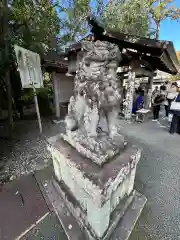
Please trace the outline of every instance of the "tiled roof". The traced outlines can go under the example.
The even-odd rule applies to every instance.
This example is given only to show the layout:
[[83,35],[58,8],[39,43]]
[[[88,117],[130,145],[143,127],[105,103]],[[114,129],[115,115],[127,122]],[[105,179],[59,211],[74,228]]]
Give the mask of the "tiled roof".
[[61,69],[59,68],[66,70],[68,69],[68,63],[64,58],[63,56],[59,54],[54,51],[50,52],[46,55],[43,57],[42,61],[42,65],[45,67],[50,67],[57,68]]

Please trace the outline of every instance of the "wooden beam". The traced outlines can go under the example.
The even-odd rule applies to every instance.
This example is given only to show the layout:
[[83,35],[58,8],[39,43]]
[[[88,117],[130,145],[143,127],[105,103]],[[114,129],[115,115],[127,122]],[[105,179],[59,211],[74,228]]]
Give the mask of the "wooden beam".
[[[54,72],[52,72],[52,81],[53,85],[54,97],[55,106],[56,114],[56,118],[59,119],[60,119],[60,108],[59,97],[59,93],[58,80],[56,76],[56,73]],[[60,79],[59,80],[60,82]]]

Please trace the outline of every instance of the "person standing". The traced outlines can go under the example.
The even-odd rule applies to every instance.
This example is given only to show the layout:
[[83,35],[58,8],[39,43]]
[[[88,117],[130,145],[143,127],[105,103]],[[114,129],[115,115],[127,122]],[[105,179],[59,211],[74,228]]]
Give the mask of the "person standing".
[[134,98],[133,105],[132,113],[136,114],[136,111],[142,109],[143,107],[144,101],[143,99],[144,95],[144,91],[140,88],[137,89],[139,90],[136,90]]
[[159,117],[159,114],[161,101],[159,101],[160,97],[160,91],[156,89],[155,90],[157,91],[153,91],[152,98],[152,104],[153,116],[153,120],[151,121],[158,121]]
[[173,115],[172,121],[170,127],[170,134],[172,134],[176,133],[180,134],[180,90],[179,93],[176,98],[175,101],[179,107],[176,107],[178,108],[174,110],[170,110],[170,111]]
[[157,85],[152,93],[153,96],[156,92],[160,91],[159,90],[158,87]]
[[168,112],[169,108],[168,106],[167,95],[166,86],[164,85],[163,84],[160,88],[160,93],[162,97],[163,99],[164,97],[164,101],[162,103],[161,101],[161,106],[164,106],[165,110],[165,117],[168,118],[168,114],[169,110]]
[[177,84],[178,83],[174,82],[170,85],[172,86],[168,89],[167,96],[168,105],[168,109],[169,111],[172,101],[174,101],[174,100],[178,94],[177,90],[178,88]]
[[135,114],[136,114],[137,109],[137,105],[136,107],[137,103],[136,105],[137,102],[137,99],[139,95],[138,91],[139,90],[135,89],[133,99],[133,104],[132,113]]

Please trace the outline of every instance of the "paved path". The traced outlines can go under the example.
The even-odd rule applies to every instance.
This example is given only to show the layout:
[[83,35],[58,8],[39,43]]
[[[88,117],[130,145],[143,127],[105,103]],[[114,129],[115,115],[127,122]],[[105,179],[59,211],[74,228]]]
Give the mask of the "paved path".
[[147,197],[148,201],[132,234],[129,240],[176,240],[180,239],[180,186],[179,188],[180,180],[180,135],[169,135],[166,128],[160,128],[159,124],[153,122],[149,122],[142,124],[125,124],[121,121],[122,130],[129,140],[138,146],[143,148],[142,156],[137,169],[135,184],[136,189],[142,193]]

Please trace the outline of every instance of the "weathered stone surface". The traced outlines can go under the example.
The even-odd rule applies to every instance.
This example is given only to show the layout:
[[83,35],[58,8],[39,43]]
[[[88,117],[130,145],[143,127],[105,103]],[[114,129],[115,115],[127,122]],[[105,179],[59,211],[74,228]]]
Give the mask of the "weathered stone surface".
[[[109,238],[116,227],[119,221],[122,217],[127,209],[128,209],[129,205],[133,202],[135,194],[135,191],[132,191],[130,195],[125,197],[122,201],[120,201],[116,208],[110,215],[110,219],[107,220],[109,217],[109,212],[107,208],[109,204],[105,204],[105,205],[102,212],[102,209],[94,209],[94,206],[91,206],[92,211],[88,213],[82,209],[80,204],[78,203],[76,199],[63,183],[63,180],[59,183],[53,180],[52,182],[54,187],[57,192],[62,198],[65,203],[65,204],[75,218],[76,220],[79,224],[80,228],[84,229],[86,231],[82,231],[85,237],[83,238],[88,239],[104,239],[102,240],[109,239]],[[103,236],[99,237],[103,232]],[[94,228],[90,226],[94,225]],[[109,223],[108,225],[106,224]]]
[[119,152],[124,150],[125,146],[125,141],[123,145],[122,144],[122,143],[124,139],[122,135],[118,135],[117,133],[116,138],[112,139],[107,135],[101,134],[96,138],[89,137],[87,136],[85,131],[79,129],[76,131],[67,131],[66,134],[61,134],[62,138],[72,146],[80,153],[85,157],[91,160],[99,165],[103,164],[119,153]]
[[[65,120],[67,128],[67,133],[63,137],[66,141],[70,143],[76,150],[95,162],[100,165],[101,165],[112,157],[116,155],[124,145],[124,139],[122,135],[118,133],[117,120],[119,110],[119,102],[121,98],[120,82],[116,74],[117,68],[121,59],[121,54],[117,45],[107,42],[95,41],[97,42],[88,42],[82,42],[83,48],[83,56],[76,74],[75,81],[75,95],[71,97],[68,109],[68,114]],[[106,149],[110,149],[107,154]],[[92,154],[87,153],[91,150]],[[93,149],[96,149],[94,154]]]
[[77,224],[77,217],[74,216],[79,213],[83,214],[81,209],[76,200],[73,196],[70,196],[68,191],[64,189],[61,183],[59,185],[55,180],[46,182],[47,185],[46,190],[47,194],[62,225],[64,230],[66,233],[69,240],[81,239],[84,240],[109,240],[107,239],[115,240],[119,239],[122,240],[126,240],[128,239],[139,216],[146,202],[146,198],[140,194],[135,190],[132,195],[126,200],[127,205],[124,205],[124,208],[122,210],[122,205],[119,205],[116,209],[111,215],[109,227],[105,234],[102,238],[98,238],[84,225],[82,216],[78,218],[79,220],[79,224]]
[[126,120],[131,119],[132,113],[133,100],[135,85],[135,72],[131,72],[130,70],[127,83],[127,89],[126,98],[123,104],[124,106],[124,112],[125,118]]
[[100,238],[104,235],[108,228],[110,223],[110,217],[111,215],[124,198],[129,197],[133,190],[136,167],[140,157],[140,150],[134,147],[127,147],[119,154],[113,158],[113,160],[108,162],[101,167],[85,158],[59,136],[49,139],[51,145],[50,150],[52,154],[55,172],[55,175],[59,182],[64,182],[73,196],[75,197],[85,214],[84,220],[94,234]]

